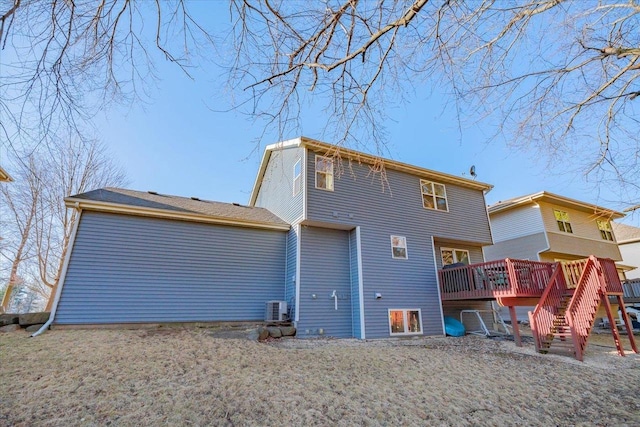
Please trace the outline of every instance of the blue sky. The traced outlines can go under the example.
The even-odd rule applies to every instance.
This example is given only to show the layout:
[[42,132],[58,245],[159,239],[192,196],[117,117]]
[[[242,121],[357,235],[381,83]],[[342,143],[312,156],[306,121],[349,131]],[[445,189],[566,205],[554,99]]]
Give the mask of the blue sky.
[[[254,123],[237,111],[228,111],[229,99],[221,89],[225,83],[225,77],[204,69],[193,72],[195,79],[191,80],[172,64],[160,63],[157,70],[159,78],[147,101],[112,108],[96,118],[97,134],[109,147],[114,157],[127,173],[130,188],[144,191],[151,190],[173,195],[194,196],[217,201],[247,203],[265,145],[257,146],[255,141],[263,131],[261,123]],[[532,152],[516,151],[498,140],[489,142],[492,129],[481,125],[460,129],[446,93],[433,92],[429,88],[417,92],[406,104],[394,109],[386,125],[389,138],[388,153],[392,159],[456,175],[467,175],[471,165],[475,166],[478,180],[495,185],[486,197],[489,203],[544,190],[617,209],[624,208],[599,192],[597,187],[572,174],[549,170],[545,162]],[[302,135],[322,140],[323,117],[313,110],[303,121]],[[263,144],[277,142],[277,135],[266,135]],[[624,221],[630,224],[640,225],[636,215]]]
[[[222,72],[211,64],[190,70],[194,80],[190,79],[176,66],[163,59],[158,59],[155,72],[158,77],[157,82],[148,82],[148,97],[143,101],[109,107],[94,119],[96,134],[109,148],[114,158],[123,168],[129,179],[128,188],[228,202],[247,203],[264,147],[256,145],[256,140],[263,132],[263,123],[251,121],[237,111],[229,111],[230,97],[224,90],[226,79]],[[487,202],[491,203],[544,190],[581,200],[620,210],[626,207],[591,183],[585,182],[581,176],[557,170],[549,170],[545,162],[532,152],[514,151],[499,139],[490,141],[493,131],[488,120],[461,129],[452,106],[452,100],[445,92],[426,86],[414,88],[406,103],[389,111],[390,119],[384,124],[387,130],[389,157],[395,160],[456,175],[468,175],[469,167],[475,166],[478,180],[494,185],[494,189],[487,194]],[[191,3],[198,16],[209,16],[209,25],[218,30],[228,24],[228,2]],[[333,142],[322,137],[326,117],[314,110],[306,110],[302,117],[303,127],[297,134],[286,135],[286,140],[301,135]],[[262,139],[264,145],[279,140],[275,133],[267,134]],[[640,227],[640,213],[624,221]],[[211,55],[222,54],[224,49]]]

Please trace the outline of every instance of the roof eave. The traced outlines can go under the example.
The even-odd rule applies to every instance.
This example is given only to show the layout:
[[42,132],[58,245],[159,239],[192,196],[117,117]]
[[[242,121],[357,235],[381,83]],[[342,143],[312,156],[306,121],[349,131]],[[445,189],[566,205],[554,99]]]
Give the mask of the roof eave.
[[488,207],[489,214],[492,214],[505,211],[528,204],[536,203],[539,201],[546,202],[550,202],[555,204],[593,213],[611,219],[616,219],[623,218],[626,214],[596,205],[583,202],[544,191],[532,194],[501,205],[496,204]]
[[194,213],[172,211],[168,210],[136,206],[107,202],[82,199],[72,197],[68,197],[64,199],[66,207],[87,210],[111,213],[116,213],[169,219],[225,225],[240,226],[265,229],[288,231],[291,227],[287,224],[280,224],[256,221],[245,220]]

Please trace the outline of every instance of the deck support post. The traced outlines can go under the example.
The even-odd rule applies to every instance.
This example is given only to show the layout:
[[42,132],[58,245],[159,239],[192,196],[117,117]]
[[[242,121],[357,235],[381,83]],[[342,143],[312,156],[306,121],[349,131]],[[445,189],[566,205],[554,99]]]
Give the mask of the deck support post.
[[512,328],[514,337],[515,345],[518,347],[522,347],[522,343],[516,313],[515,306],[510,305],[508,307],[510,315]]
[[612,310],[607,293],[601,293],[601,300],[605,308],[611,329],[612,333],[617,349],[619,356],[625,356],[624,349],[621,343],[620,338],[619,332],[618,332],[616,323],[612,311]]
[[622,295],[617,295],[617,299],[619,307],[621,311],[623,320],[629,339],[632,350],[637,354],[639,352],[635,342],[633,331],[633,327],[627,314],[625,305],[624,300]]

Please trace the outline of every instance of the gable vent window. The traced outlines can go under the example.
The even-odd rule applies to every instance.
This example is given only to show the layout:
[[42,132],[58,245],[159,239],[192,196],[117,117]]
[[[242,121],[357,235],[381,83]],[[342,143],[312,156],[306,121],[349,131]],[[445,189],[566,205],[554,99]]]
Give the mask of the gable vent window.
[[602,239],[610,241],[614,241],[611,225],[609,221],[599,220],[597,220],[598,230],[599,228]]
[[445,185],[425,180],[420,180],[422,196],[423,206],[424,208],[429,209],[443,211],[448,211],[448,206]]
[[300,193],[301,189],[301,182],[302,178],[301,173],[301,160],[299,159],[295,164],[293,168],[293,196],[295,196]]
[[557,224],[560,231],[569,233],[573,233],[572,228],[570,222],[568,213],[563,211],[558,210],[554,210],[554,213]]
[[391,235],[390,238],[391,238],[392,258],[397,259],[408,259],[406,237],[401,236],[397,236]]
[[334,183],[333,160],[329,158],[321,156],[316,155],[315,160],[315,188],[322,189],[332,191],[334,190]]

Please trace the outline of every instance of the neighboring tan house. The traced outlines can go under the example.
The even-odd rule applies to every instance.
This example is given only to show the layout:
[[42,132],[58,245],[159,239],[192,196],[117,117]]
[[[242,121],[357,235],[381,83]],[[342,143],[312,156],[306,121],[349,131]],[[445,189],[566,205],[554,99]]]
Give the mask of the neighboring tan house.
[[0,165],[0,182],[9,182],[13,181],[13,179]]
[[486,260],[511,258],[550,262],[582,259],[592,255],[621,262],[622,258],[611,223],[615,219],[622,218],[624,214],[610,209],[547,192],[542,192],[498,202],[488,207],[494,244],[483,249]]
[[624,264],[634,268],[626,272],[626,279],[640,279],[640,228],[614,222],[612,224],[622,258],[622,263]]
[[[289,318],[295,322],[299,336],[326,336],[366,338],[445,334],[437,269],[455,261],[476,263],[483,262],[482,247],[492,243],[484,195],[491,185],[342,148],[303,137],[266,147],[248,206],[112,188],[97,190],[66,198],[67,206],[81,211],[53,309],[54,324],[83,324],[232,321],[263,320],[268,300],[285,301]],[[465,308],[487,308],[488,302],[467,302]]]

